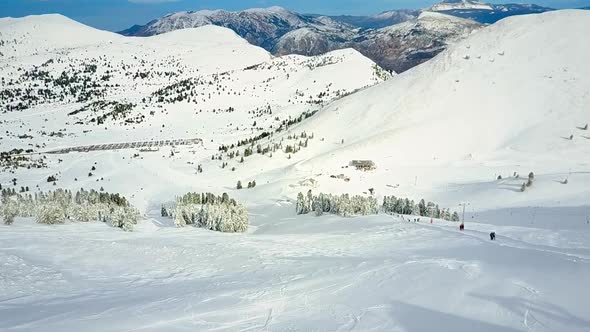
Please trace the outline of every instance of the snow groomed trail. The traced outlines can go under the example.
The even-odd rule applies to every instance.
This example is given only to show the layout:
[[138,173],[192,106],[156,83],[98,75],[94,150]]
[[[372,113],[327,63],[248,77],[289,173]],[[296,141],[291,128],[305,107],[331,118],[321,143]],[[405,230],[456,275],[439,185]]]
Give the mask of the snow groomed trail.
[[[465,232],[459,232],[457,224],[438,221],[431,225],[425,217],[417,224],[386,215],[346,219],[330,216],[293,218],[290,207],[260,207],[251,214],[253,226],[248,234],[218,234],[199,229],[179,229],[168,227],[167,220],[156,218],[143,224],[136,233],[118,232],[103,224],[78,224],[44,227],[25,220],[16,221],[10,232],[0,231],[0,263],[3,267],[0,282],[0,329],[4,331],[184,331],[189,330],[250,331],[432,331],[441,326],[450,331],[587,331],[590,326],[587,302],[590,292],[581,282],[590,278],[589,248],[570,243],[562,237],[562,247],[544,246],[512,238],[511,227],[469,223]],[[487,236],[491,227],[499,234],[494,243]],[[531,234],[542,231],[530,227]]]

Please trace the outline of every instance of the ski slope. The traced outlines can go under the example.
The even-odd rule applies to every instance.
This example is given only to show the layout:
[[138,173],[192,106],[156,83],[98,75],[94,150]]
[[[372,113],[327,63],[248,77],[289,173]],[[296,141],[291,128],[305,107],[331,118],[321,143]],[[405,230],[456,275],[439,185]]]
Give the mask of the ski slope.
[[[187,330],[252,331],[434,331],[587,331],[590,324],[587,300],[590,294],[584,283],[590,276],[590,253],[588,232],[547,230],[530,225],[507,226],[468,222],[466,233],[459,232],[457,225],[438,221],[431,225],[425,218],[419,224],[385,216],[355,218],[343,221],[340,217],[292,217],[292,204],[280,201],[277,206],[251,209],[252,229],[245,235],[226,235],[198,229],[175,229],[168,220],[148,220],[135,233],[125,233],[101,224],[44,227],[19,219],[11,228],[0,226],[1,260],[3,268],[0,328],[5,331],[57,330],[62,331],[183,331]],[[495,243],[488,240],[488,233],[491,228],[499,234]],[[524,232],[535,239],[522,238]],[[542,237],[551,237],[549,244]]]
[[[385,81],[375,64],[353,50],[344,50],[317,57],[292,56],[273,58],[222,28],[202,27],[146,38],[129,38],[93,31],[90,37],[51,42],[49,29],[32,28],[47,21],[84,35],[86,30],[59,16],[0,20],[1,40],[18,40],[1,47],[0,73],[8,78],[56,59],[42,68],[57,76],[65,70],[90,79],[112,74],[105,99],[135,105],[127,116],[98,125],[89,119],[107,110],[89,110],[67,115],[90,103],[70,96],[0,115],[0,151],[32,148],[34,158],[43,158],[48,167],[0,171],[1,186],[29,186],[33,191],[80,187],[121,193],[143,212],[143,220],[132,234],[98,223],[43,226],[19,217],[12,226],[0,226],[0,331],[205,331],[590,331],[589,292],[584,283],[590,276],[590,139],[585,124],[589,122],[590,44],[581,42],[588,33],[589,12],[569,10],[506,19],[477,32],[426,63]],[[379,201],[386,195],[429,200],[461,214],[460,203],[466,203],[466,231],[460,232],[456,223],[407,216],[323,217],[296,216],[294,202],[297,192],[367,194],[370,187]],[[248,206],[251,226],[246,234],[222,234],[194,228],[175,229],[172,220],[158,217],[160,205],[187,191],[226,192]],[[300,146],[302,132],[313,137],[296,153],[252,154],[243,163],[220,152],[218,148],[271,130],[273,135],[256,143]],[[162,147],[154,151],[128,149],[62,154],[34,154],[64,147],[135,141],[151,141],[200,137],[201,145]],[[378,167],[367,173],[348,167],[350,160],[371,159]],[[281,122],[315,110],[315,115],[275,133]],[[2,89],[28,88],[39,82],[27,78]],[[237,181],[257,181],[254,189],[235,190]],[[534,186],[519,191],[529,172],[535,172]],[[169,88],[168,102],[160,102],[154,92]],[[83,71],[90,63],[97,63],[96,77]],[[49,175],[57,175],[56,187],[46,180]],[[494,243],[488,239],[492,230],[499,235]],[[134,78],[135,73],[149,73],[145,79]],[[173,84],[187,80],[187,89]],[[34,39],[47,40],[50,45],[37,44]]]

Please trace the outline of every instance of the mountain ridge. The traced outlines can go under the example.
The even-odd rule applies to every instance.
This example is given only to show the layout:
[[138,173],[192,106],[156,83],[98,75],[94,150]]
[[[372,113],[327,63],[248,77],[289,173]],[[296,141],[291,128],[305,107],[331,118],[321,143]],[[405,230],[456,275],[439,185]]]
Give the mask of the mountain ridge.
[[[467,0],[447,0],[422,10],[394,10],[368,16],[355,16],[349,15],[331,16],[316,14],[302,14],[277,6],[266,8],[254,8],[241,11],[211,10],[189,11],[171,13],[142,26],[137,25],[118,33],[129,36],[148,36],[172,30],[210,24],[222,26],[232,29],[251,43],[262,47],[276,55],[290,54],[317,55],[340,48],[354,48],[383,67],[391,71],[401,72],[430,59],[450,43],[465,35],[463,31],[467,28],[476,30],[485,24],[491,23],[508,16],[547,11],[552,9],[531,5],[492,5],[477,1]],[[437,36],[435,32],[419,27],[411,35],[397,36],[397,40],[392,40],[391,36],[379,34],[387,28],[410,22],[418,24],[421,13],[431,11],[475,21],[454,26],[458,29],[453,32],[447,31],[442,35]],[[384,47],[376,40],[387,41],[388,46]],[[434,39],[432,43],[424,42],[423,39]],[[414,54],[409,58],[401,55],[410,53]],[[366,47],[371,44],[371,49]]]

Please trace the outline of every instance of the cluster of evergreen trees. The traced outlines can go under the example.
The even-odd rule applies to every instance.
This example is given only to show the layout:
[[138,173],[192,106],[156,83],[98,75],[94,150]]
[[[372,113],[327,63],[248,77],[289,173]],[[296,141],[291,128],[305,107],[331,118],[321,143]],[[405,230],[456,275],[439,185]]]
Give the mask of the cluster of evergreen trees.
[[297,196],[296,211],[297,214],[307,214],[313,211],[318,216],[327,213],[339,215],[345,217],[356,215],[373,215],[379,213],[379,208],[377,200],[373,197],[366,197],[358,195],[350,196],[347,194],[338,195],[326,194],[321,193],[315,197],[310,189],[305,196],[301,191]]
[[[325,213],[335,214],[345,217],[356,215],[374,215],[380,213],[380,208],[376,199],[371,196],[366,197],[358,195],[351,196],[347,194],[337,195],[327,194],[321,193],[315,196],[310,189],[305,196],[301,191],[297,196],[296,211],[298,215],[303,214],[314,213],[319,216]],[[406,198],[397,198],[394,196],[385,196],[381,208],[382,211],[388,214],[397,214],[423,216],[452,221],[459,221],[460,219],[457,212],[450,213],[449,209],[442,209],[437,205],[431,202],[426,203],[423,199],[416,205],[413,201]]]
[[12,224],[15,217],[34,217],[38,223],[47,224],[60,224],[69,221],[87,222],[96,221],[109,222],[112,226],[121,228],[126,231],[132,231],[139,218],[139,212],[129,204],[126,198],[117,194],[110,194],[93,190],[87,191],[82,189],[74,194],[68,190],[59,189],[48,193],[41,192],[33,194],[17,194],[8,190],[3,190],[1,199],[2,203],[0,211],[5,224]]
[[29,169],[34,168],[46,168],[47,164],[45,160],[46,156],[35,158],[31,155],[23,155],[20,153],[25,152],[29,153],[34,150],[29,149],[25,151],[21,149],[12,149],[14,150],[0,152],[0,169],[5,171],[12,170],[20,168],[25,168]]
[[[247,187],[248,189],[255,188],[256,186],[256,181],[254,180],[255,181],[248,182]],[[241,181],[238,181],[237,184],[236,189],[240,190],[243,189],[243,186]]]
[[107,91],[107,86],[103,85],[94,75],[98,66],[94,64],[88,64],[83,61],[73,59],[69,60],[73,62],[57,76],[51,76],[48,70],[41,69],[54,62],[48,61],[40,66],[34,66],[30,71],[23,68],[18,68],[22,73],[18,78],[3,82],[4,89],[0,90],[0,107],[6,111],[17,111],[24,110],[37,105],[50,102],[63,102],[68,100],[78,102],[85,102],[92,99],[105,98]]
[[[223,91],[223,95],[241,95],[241,93],[230,88],[225,89],[227,85],[222,82],[232,79],[228,72],[223,73],[208,75],[209,76],[185,79],[167,86],[156,91],[152,94],[153,100],[150,98],[149,102],[166,103],[184,102],[198,104],[199,101],[206,102],[207,99],[211,100],[212,94],[221,96]],[[232,106],[224,111],[229,112],[236,111]],[[205,87],[209,87],[209,92],[205,92]],[[207,93],[207,98],[204,97]]]
[[[70,116],[85,112],[91,112],[94,116],[94,114],[98,114],[99,111],[106,111],[101,115],[99,115],[90,119],[89,122],[94,123],[98,125],[105,123],[105,121],[111,118],[114,120],[122,119],[126,119],[127,117],[136,105],[131,103],[123,103],[116,101],[110,101],[101,100],[93,102],[86,105],[81,108],[67,114]],[[82,122],[75,122],[78,124],[82,124]],[[144,119],[140,119],[139,123]]]
[[394,196],[385,196],[383,201],[382,210],[388,214],[394,214],[411,215],[428,217],[453,221],[459,221],[460,219],[457,212],[450,213],[449,209],[442,209],[436,204],[432,202],[426,203],[423,198],[417,204],[407,198],[398,198]]
[[173,218],[177,227],[183,227],[190,225],[215,231],[226,232],[243,232],[247,231],[249,223],[247,210],[243,205],[239,204],[226,193],[220,196],[217,196],[211,193],[188,193],[177,198],[175,203],[171,206],[162,206],[162,216]]

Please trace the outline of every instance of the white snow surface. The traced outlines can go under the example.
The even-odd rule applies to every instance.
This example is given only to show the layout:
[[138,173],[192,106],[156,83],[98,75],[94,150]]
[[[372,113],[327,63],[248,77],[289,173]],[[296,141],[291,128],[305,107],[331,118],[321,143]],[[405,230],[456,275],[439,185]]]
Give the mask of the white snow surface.
[[[30,30],[40,19],[17,28],[17,19],[0,19],[1,36],[26,36],[21,42],[1,47],[0,70],[1,76],[16,75],[18,68],[42,64],[51,58],[82,59],[106,56],[113,63],[125,62],[136,72],[147,66],[177,71],[170,59],[184,69],[177,77],[155,77],[148,82],[132,80],[121,70],[112,77],[121,87],[109,89],[108,99],[138,103],[133,112],[147,116],[145,122],[128,126],[114,120],[103,127],[90,124],[74,125],[67,113],[84,105],[73,101],[37,105],[22,112],[2,113],[0,151],[39,146],[39,150],[102,143],[199,137],[204,144],[144,153],[136,149],[47,155],[48,168],[0,172],[0,183],[7,188],[14,177],[20,186],[52,190],[46,176],[58,174],[58,187],[100,189],[123,194],[144,213],[136,232],[126,233],[99,223],[43,226],[19,217],[12,226],[0,226],[0,331],[434,331],[590,331],[590,291],[584,282],[590,278],[590,132],[578,128],[590,122],[590,44],[583,42],[590,33],[590,12],[567,10],[505,19],[454,45],[430,61],[380,84],[371,61],[350,49],[312,58],[293,56],[274,58],[221,28],[207,27],[138,40],[94,31],[91,37],[51,42],[52,31]],[[429,200],[460,213],[459,203],[466,203],[466,231],[460,232],[456,223],[406,216],[335,217],[296,216],[293,201],[299,191],[364,194],[372,187],[378,200],[387,195]],[[194,228],[175,229],[171,220],[158,217],[160,204],[188,191],[226,192],[248,206],[251,225],[247,234],[222,234]],[[297,145],[290,135],[314,134],[307,147],[290,156],[277,150],[273,156],[254,154],[243,163],[224,157],[229,167],[211,159],[220,146],[256,135],[282,120],[317,108],[320,112],[271,139]],[[178,80],[197,77],[212,80],[227,69],[230,78],[198,88],[213,96],[197,103],[141,104],[141,98]],[[345,166],[353,159],[373,159],[378,169],[365,173]],[[535,173],[534,185],[521,193],[519,188],[530,171]],[[255,189],[234,190],[237,180],[258,182]],[[254,118],[249,111],[269,105],[274,113]],[[329,97],[319,104],[301,102],[329,90]],[[40,135],[66,127],[65,137]],[[365,88],[347,97],[337,99],[334,90],[348,92]],[[58,74],[66,65],[56,62],[48,67]],[[218,94],[217,84],[225,91],[241,91],[243,95]],[[93,178],[85,176],[96,161],[97,169]],[[341,173],[350,178],[349,182],[330,177]],[[232,113],[214,112],[231,106],[237,109]],[[487,235],[494,230],[498,236],[494,243]],[[201,164],[205,173],[196,174],[196,165]],[[185,43],[186,34],[200,35]],[[29,132],[34,138],[17,138]]]
[[[383,216],[355,218],[292,216],[293,204],[278,201],[275,206],[251,209],[252,226],[248,234],[228,235],[197,229],[178,229],[159,218],[147,220],[135,233],[125,233],[101,224],[78,224],[44,227],[19,219],[11,227],[0,225],[2,276],[1,280],[0,329],[7,331],[162,331],[210,330],[227,331],[434,331],[587,331],[590,325],[587,302],[590,292],[582,283],[590,277],[590,239],[587,231],[545,229],[516,218],[501,217],[508,225],[467,222],[467,231],[461,233],[456,225],[436,220],[431,226],[424,217],[419,224]],[[487,238],[490,229],[499,233],[496,243]]]

